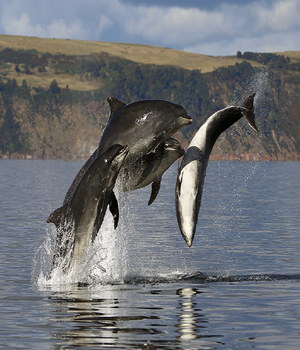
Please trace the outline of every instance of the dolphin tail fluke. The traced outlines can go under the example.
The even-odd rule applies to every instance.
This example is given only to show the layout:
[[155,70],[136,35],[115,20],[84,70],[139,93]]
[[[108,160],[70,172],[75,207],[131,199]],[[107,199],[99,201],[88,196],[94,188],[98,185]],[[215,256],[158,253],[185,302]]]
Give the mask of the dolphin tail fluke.
[[257,93],[253,93],[244,100],[243,105],[246,109],[251,110],[254,114],[254,98],[256,94]]
[[254,93],[247,97],[243,104],[244,108],[248,110],[247,111],[245,114],[245,117],[247,121],[251,128],[257,132],[259,131],[255,123],[254,103],[254,98],[256,94]]

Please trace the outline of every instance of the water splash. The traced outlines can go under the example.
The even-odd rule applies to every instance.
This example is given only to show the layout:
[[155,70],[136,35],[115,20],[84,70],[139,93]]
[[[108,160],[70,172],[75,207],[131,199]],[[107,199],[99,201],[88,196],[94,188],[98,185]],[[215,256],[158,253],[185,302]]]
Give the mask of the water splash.
[[251,93],[256,93],[254,104],[255,104],[255,112],[258,116],[261,106],[264,102],[270,83],[269,72],[265,69],[260,69],[251,76],[248,80],[241,84],[241,87],[235,89],[233,97],[231,104],[234,105],[240,105]]
[[[193,250],[187,251],[175,244],[171,239],[170,243],[159,236],[159,228],[155,228],[156,232],[152,232],[155,242],[149,240],[150,246],[144,245],[140,251],[138,246],[144,229],[144,222],[140,212],[136,217],[132,212],[133,204],[133,193],[122,193],[116,183],[116,192],[119,204],[120,214],[119,227],[114,231],[112,218],[108,210],[95,242],[87,250],[85,258],[81,265],[74,267],[66,275],[60,266],[51,271],[51,268],[57,232],[52,224],[47,226],[46,237],[37,250],[33,261],[32,276],[33,282],[41,288],[48,285],[57,286],[75,283],[85,283],[91,285],[125,283],[138,280],[159,281],[170,281],[182,278],[191,267],[188,262]],[[221,238],[229,244],[219,249],[219,256],[227,257],[236,244],[236,240],[240,238],[241,227],[243,220],[230,227],[225,231],[223,225],[227,217],[222,217],[223,206],[228,206],[229,203],[240,203],[242,194],[248,187],[248,183],[255,174],[258,166],[256,162],[248,171],[243,188],[234,188],[234,201],[220,201],[216,208],[214,217],[209,224],[211,236],[211,240],[203,239],[205,248],[212,251],[216,250],[215,240]],[[255,109],[259,115],[269,82],[269,73],[265,70],[260,70],[243,85],[243,91],[235,90],[234,104],[240,104],[251,93],[256,92]],[[168,214],[171,210],[174,214],[174,208],[169,206],[170,198],[166,197],[166,201],[163,205],[166,215],[156,207],[156,215],[159,211],[159,223],[166,226],[160,231],[166,236],[166,232],[173,230],[173,224],[168,224],[168,220],[175,221],[174,215],[169,219]],[[231,213],[235,211],[242,218],[244,208],[240,208],[236,205],[230,204]],[[230,235],[234,229],[234,240],[229,242],[224,239]],[[156,218],[147,207],[147,216]],[[133,260],[138,261],[138,266],[130,267]],[[151,248],[156,244],[155,255]],[[220,266],[219,271],[223,271],[224,267]],[[163,265],[168,260],[168,266]],[[145,235],[149,234],[145,228]],[[133,242],[138,247],[133,247]],[[178,231],[173,235],[179,235]]]
[[[120,218],[119,227],[115,230],[112,216],[107,212],[100,230],[94,242],[90,245],[85,253],[84,259],[79,264],[73,263],[71,265],[72,239],[68,247],[66,256],[57,260],[53,268],[53,260],[55,252],[56,239],[58,233],[54,224],[47,224],[46,231],[46,236],[37,249],[33,260],[32,273],[32,282],[40,287],[49,286],[70,285],[76,283],[93,284],[122,283],[126,274],[126,248],[127,250],[125,235],[130,225],[128,221],[128,213],[130,201],[118,190],[118,186],[116,186],[117,197],[119,197],[119,206],[123,209],[120,213]],[[75,237],[71,226],[66,231],[63,237],[63,241],[68,241],[71,237]],[[66,268],[69,264],[70,268]]]

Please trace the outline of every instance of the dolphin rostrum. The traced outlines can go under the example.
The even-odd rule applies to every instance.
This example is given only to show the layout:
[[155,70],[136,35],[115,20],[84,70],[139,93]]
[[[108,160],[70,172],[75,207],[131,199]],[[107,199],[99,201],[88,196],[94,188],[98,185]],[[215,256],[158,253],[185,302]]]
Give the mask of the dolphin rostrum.
[[80,262],[85,253],[87,248],[91,242],[93,242],[101,226],[108,206],[114,217],[115,229],[118,224],[119,213],[117,200],[114,194],[113,189],[120,169],[129,151],[128,146],[113,145],[94,160],[85,173],[71,197],[62,207],[55,210],[48,218],[47,222],[56,224],[57,236],[52,268],[59,266],[62,262],[64,272],[69,268],[71,263]]
[[191,141],[182,160],[181,164],[178,170],[175,197],[177,219],[181,233],[189,247],[192,245],[198,219],[206,170],[210,154],[215,143],[220,134],[244,116],[251,127],[256,131],[258,130],[255,124],[255,120],[254,107],[253,103],[255,94],[251,94],[244,102],[243,107],[234,106],[230,106],[220,110],[211,115],[203,125],[199,129]]

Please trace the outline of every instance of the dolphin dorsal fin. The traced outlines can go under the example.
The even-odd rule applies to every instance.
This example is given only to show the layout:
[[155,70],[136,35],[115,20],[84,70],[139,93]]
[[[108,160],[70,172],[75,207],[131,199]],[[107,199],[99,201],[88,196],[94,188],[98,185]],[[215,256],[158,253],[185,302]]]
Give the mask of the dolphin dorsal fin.
[[251,110],[253,113],[254,111],[254,98],[256,94],[254,93],[253,93],[244,100],[243,105],[246,109]]
[[108,99],[107,97],[107,103],[108,101],[111,110],[110,113],[110,117],[116,112],[126,105],[126,104],[117,99],[118,98],[113,97],[109,97]]
[[57,227],[61,224],[61,220],[64,214],[68,204],[66,204],[61,207],[53,211],[49,216],[47,220],[47,223],[53,223]]

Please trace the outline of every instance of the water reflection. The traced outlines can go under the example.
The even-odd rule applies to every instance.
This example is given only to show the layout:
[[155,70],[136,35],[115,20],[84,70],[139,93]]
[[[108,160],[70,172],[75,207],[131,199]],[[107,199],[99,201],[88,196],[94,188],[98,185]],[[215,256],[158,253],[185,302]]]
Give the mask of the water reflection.
[[[55,294],[50,297],[51,302],[54,307],[55,321],[57,324],[63,322],[64,331],[53,336],[58,340],[57,346],[87,347],[100,346],[112,347],[122,344],[126,347],[130,347],[143,346],[152,335],[157,336],[162,333],[155,325],[156,320],[160,318],[154,314],[157,308],[153,307],[145,307],[127,304],[125,300],[118,298],[120,295],[120,291],[112,291],[103,293],[104,298],[98,298],[93,295],[84,297],[74,293],[67,296],[66,294]],[[68,325],[66,328],[66,321]]]
[[209,328],[208,323],[209,323],[208,319],[202,310],[198,306],[197,300],[201,292],[197,289],[188,287],[189,288],[182,288],[177,290],[177,295],[179,295],[179,309],[177,326],[179,335],[177,338],[180,342],[181,346],[180,348],[186,350],[203,349],[216,349],[216,345],[226,345],[219,340],[224,336],[217,334],[211,334]]
[[207,317],[199,307],[199,296],[202,292],[193,288],[165,289],[123,285],[104,289],[96,292],[90,292],[87,287],[78,289],[68,293],[62,292],[53,292],[49,298],[54,316],[55,327],[58,331],[52,334],[55,339],[57,348],[93,348],[97,347],[135,349],[156,349],[160,348],[176,350],[183,350],[193,349],[195,345],[206,346],[209,350],[219,343],[221,335],[213,335],[209,333]]
[[55,322],[68,322],[68,327],[64,327],[64,331],[55,335],[56,338],[71,346],[82,346],[90,344],[103,344],[112,346],[117,343],[117,338],[115,334],[113,334],[117,326],[114,314],[115,308],[118,308],[118,300],[113,299],[109,300],[101,299],[83,299],[76,297],[67,299],[62,296],[57,295],[52,297],[52,301],[56,304],[56,315]]
[[179,302],[181,311],[178,317],[178,331],[180,335],[178,336],[179,340],[192,340],[197,338],[196,332],[197,322],[197,315],[195,309],[197,303],[193,302],[193,298],[197,293],[196,289],[190,288],[182,288],[177,291],[177,294],[181,296]]

